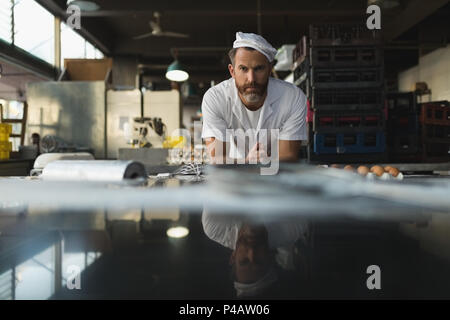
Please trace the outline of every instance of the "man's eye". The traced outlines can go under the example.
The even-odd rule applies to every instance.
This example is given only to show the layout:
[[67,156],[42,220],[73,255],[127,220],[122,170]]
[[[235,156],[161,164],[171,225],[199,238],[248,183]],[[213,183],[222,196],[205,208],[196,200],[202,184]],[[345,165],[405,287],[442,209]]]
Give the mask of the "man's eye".
[[240,69],[243,71],[247,71],[247,67],[242,67],[241,65]]

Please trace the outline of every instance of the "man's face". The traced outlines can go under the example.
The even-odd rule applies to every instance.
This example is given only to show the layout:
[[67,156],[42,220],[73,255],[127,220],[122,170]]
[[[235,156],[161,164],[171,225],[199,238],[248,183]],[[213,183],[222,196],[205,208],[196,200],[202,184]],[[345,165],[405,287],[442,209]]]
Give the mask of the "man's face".
[[235,251],[232,254],[230,263],[234,264],[236,280],[242,283],[252,283],[262,278],[268,271],[270,267],[272,259],[272,254],[269,249],[267,235],[267,231],[264,226],[253,226],[243,225],[239,233]]
[[229,69],[231,75],[234,79],[240,96],[246,106],[258,105],[263,101],[266,95],[268,80],[271,71],[270,64],[266,57],[257,50],[250,50],[243,48],[239,48],[236,52],[234,66],[230,64]]

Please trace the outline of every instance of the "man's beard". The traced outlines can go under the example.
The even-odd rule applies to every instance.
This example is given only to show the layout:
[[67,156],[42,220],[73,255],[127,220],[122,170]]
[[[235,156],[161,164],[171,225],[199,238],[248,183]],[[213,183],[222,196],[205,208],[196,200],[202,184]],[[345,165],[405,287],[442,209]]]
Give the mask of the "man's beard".
[[[245,100],[248,103],[257,103],[261,101],[265,94],[267,89],[268,81],[265,82],[267,83],[262,84],[258,84],[254,82],[249,84],[247,84],[240,86],[236,84],[238,90],[240,94]],[[249,88],[253,89],[249,92],[248,88]]]

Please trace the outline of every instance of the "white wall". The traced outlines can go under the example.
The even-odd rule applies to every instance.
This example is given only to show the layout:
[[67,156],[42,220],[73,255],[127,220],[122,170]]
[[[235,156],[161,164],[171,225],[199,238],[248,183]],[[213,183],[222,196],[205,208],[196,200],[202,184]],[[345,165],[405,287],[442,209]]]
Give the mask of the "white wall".
[[[171,136],[175,129],[180,129],[181,123],[181,115],[180,94],[178,90],[162,91],[151,91],[147,90],[144,94],[144,117],[157,117],[162,119],[162,121],[166,126],[166,136]],[[148,139],[156,148],[162,146],[162,142],[159,137],[153,136],[151,132]]]
[[[413,91],[416,82],[426,82],[432,93],[431,99],[435,101],[442,100],[450,100],[450,45],[446,45],[448,46],[445,48],[438,49],[424,56],[419,58],[419,65],[400,73],[398,79],[399,91]],[[425,97],[424,101],[427,101]]]
[[129,148],[132,146],[127,143],[127,133],[125,129],[127,123],[130,129],[129,133],[132,134],[133,122],[134,124],[133,118],[141,116],[141,95],[139,90],[133,90],[118,91],[110,90],[107,91],[107,157],[110,159],[118,158],[118,152],[119,148]]

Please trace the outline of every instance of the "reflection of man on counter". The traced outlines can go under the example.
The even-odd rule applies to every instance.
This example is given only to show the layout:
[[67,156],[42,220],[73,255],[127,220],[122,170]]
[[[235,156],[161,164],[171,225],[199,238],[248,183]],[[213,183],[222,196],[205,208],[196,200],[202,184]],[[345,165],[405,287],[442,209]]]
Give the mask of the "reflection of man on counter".
[[[297,87],[287,82],[269,77],[271,72],[274,58],[277,51],[262,37],[255,34],[238,32],[229,56],[232,63],[228,66],[231,78],[209,89],[204,95],[202,104],[203,122],[202,136],[205,140],[209,154],[214,163],[224,163],[225,150],[229,150],[228,157],[252,162],[259,162],[271,155],[271,147],[274,137],[270,137],[272,130],[279,130],[277,140],[279,161],[297,161],[302,139],[307,140],[305,116],[306,112],[306,98],[303,92]],[[231,131],[241,129],[253,145],[246,143],[245,147],[238,143],[236,137]],[[265,139],[260,137],[266,133]]]
[[214,214],[204,210],[202,217],[202,221],[205,234],[212,240],[233,250],[230,259],[230,265],[232,269],[232,278],[237,297],[261,296],[275,286],[278,279],[278,269],[292,270],[306,267],[294,262],[294,243],[307,243],[309,226],[305,219],[284,217],[271,221],[251,220],[247,217],[224,214]]

